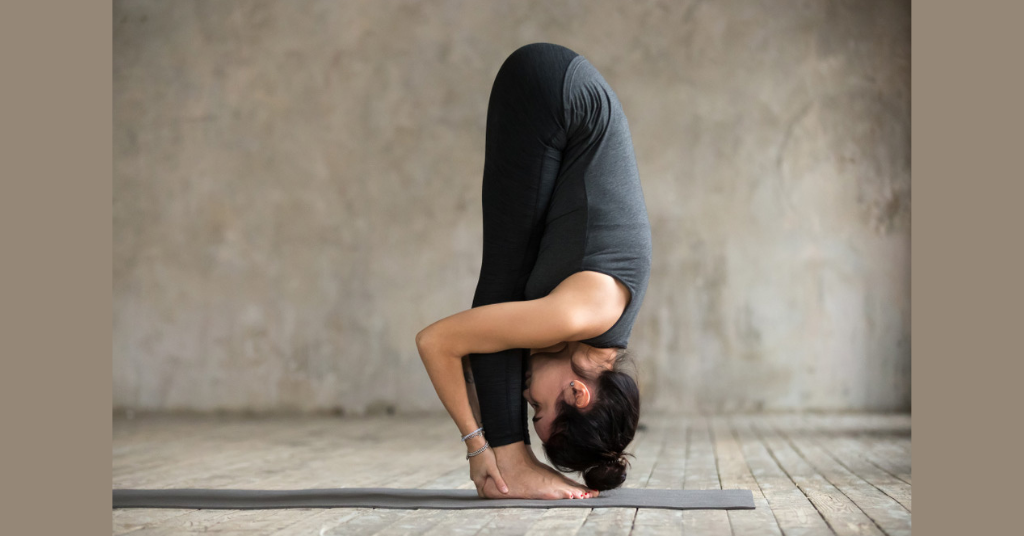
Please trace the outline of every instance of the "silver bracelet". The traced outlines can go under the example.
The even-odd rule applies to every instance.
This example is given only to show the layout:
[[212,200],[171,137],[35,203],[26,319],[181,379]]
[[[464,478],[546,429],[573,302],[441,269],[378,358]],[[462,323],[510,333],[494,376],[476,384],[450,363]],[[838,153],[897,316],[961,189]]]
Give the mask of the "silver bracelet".
[[471,453],[467,454],[466,460],[470,459],[468,458],[474,457],[480,454],[489,447],[489,443],[485,441],[485,443],[482,447],[475,451]]
[[481,427],[467,435],[462,437],[462,441],[464,442],[471,438],[481,434],[482,432],[483,434],[483,427]]

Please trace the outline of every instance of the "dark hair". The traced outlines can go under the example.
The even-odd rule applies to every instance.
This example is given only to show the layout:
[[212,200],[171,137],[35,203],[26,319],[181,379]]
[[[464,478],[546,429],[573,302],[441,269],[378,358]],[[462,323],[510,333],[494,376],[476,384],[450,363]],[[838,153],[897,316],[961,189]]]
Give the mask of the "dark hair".
[[563,472],[574,471],[582,472],[585,483],[590,488],[600,491],[620,487],[625,480],[628,463],[623,452],[633,439],[638,426],[640,404],[638,387],[634,378],[622,371],[623,365],[632,364],[631,357],[625,349],[618,349],[613,368],[601,372],[596,378],[572,365],[573,371],[596,385],[595,400],[586,407],[584,411],[560,400],[557,406],[558,416],[552,421],[550,438],[543,445],[545,453],[554,467]]

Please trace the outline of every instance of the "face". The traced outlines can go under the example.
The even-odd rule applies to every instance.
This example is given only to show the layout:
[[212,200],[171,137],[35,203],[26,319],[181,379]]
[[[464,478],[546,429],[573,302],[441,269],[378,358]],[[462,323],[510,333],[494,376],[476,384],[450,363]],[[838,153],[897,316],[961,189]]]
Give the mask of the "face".
[[559,400],[582,407],[589,403],[589,390],[578,375],[573,372],[571,362],[575,354],[585,349],[577,343],[571,342],[561,348],[553,347],[542,349],[531,355],[528,366],[527,378],[523,395],[535,412],[533,419],[535,429],[542,442],[546,442],[550,436],[550,427],[556,415]]

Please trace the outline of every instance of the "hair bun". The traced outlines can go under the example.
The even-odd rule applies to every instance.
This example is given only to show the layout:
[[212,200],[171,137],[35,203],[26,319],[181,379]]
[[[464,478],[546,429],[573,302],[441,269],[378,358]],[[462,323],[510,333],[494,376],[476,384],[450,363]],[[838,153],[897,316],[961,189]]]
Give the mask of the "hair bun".
[[587,486],[593,489],[600,491],[617,488],[625,482],[626,476],[626,469],[629,464],[624,455],[611,453],[611,456],[605,458],[602,462],[587,469],[583,474],[584,480]]

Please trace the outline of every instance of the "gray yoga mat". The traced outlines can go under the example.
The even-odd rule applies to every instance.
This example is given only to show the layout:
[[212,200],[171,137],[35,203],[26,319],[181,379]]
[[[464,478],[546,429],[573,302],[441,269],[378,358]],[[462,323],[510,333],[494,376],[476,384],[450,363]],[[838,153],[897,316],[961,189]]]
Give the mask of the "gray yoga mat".
[[622,488],[604,491],[597,498],[548,500],[520,499],[481,499],[473,489],[335,488],[330,489],[280,490],[162,489],[113,489],[113,508],[255,509],[364,507],[394,509],[462,509],[485,508],[592,508],[615,507],[681,509],[754,509],[751,490],[683,490]]

